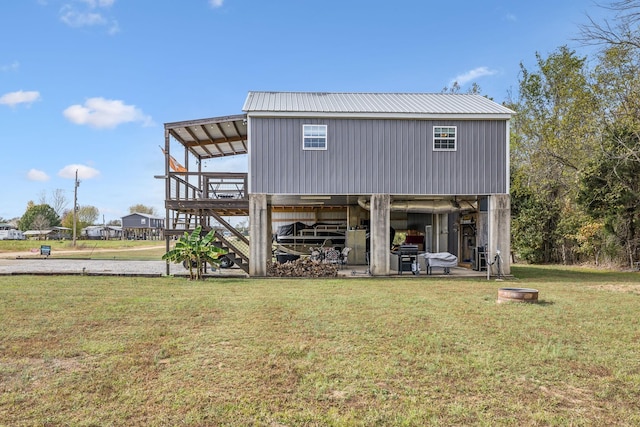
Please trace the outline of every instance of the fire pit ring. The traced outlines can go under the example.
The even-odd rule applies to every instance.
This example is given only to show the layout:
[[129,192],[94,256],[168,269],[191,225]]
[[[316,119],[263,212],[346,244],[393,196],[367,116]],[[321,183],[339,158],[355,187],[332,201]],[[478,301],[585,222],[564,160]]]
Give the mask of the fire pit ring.
[[499,288],[498,293],[497,303],[510,302],[538,303],[538,289],[522,288]]

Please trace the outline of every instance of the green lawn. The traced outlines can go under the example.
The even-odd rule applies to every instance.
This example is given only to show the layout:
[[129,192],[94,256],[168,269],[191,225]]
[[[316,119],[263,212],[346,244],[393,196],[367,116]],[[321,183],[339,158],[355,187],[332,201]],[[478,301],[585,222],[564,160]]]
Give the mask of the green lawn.
[[[426,277],[323,279],[213,279],[198,283],[176,278],[140,278],[37,276],[0,276],[0,425],[149,426],[183,425],[334,426],[514,425],[640,426],[640,273],[617,273],[515,266],[515,281],[445,280]],[[539,304],[496,304],[497,288],[503,286],[533,287],[540,290]]]
[[78,240],[75,248],[70,240],[26,240],[20,241],[9,240],[0,242],[0,258],[8,253],[17,254],[22,257],[39,257],[40,245],[47,245],[51,247],[51,258],[81,258],[104,259],[145,260],[160,260],[165,251],[165,241],[123,240]]

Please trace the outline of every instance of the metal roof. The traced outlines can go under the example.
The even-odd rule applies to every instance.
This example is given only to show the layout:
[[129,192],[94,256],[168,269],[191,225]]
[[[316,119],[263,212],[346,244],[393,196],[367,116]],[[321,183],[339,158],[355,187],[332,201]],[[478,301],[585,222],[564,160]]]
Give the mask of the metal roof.
[[165,123],[165,129],[182,145],[197,158],[204,159],[221,157],[247,153],[247,123],[245,114],[169,123]]
[[334,93],[312,92],[268,92],[250,91],[243,106],[243,111],[250,113],[323,113],[389,115],[395,114],[402,115],[449,115],[453,116],[476,115],[498,115],[510,116],[515,112],[481,95],[465,94],[430,93]]

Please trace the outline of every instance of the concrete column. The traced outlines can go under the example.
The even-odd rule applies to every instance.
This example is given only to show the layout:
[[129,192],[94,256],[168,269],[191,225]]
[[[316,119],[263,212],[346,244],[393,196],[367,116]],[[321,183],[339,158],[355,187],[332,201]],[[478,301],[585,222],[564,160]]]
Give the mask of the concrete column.
[[[502,273],[507,275],[511,274],[510,269],[510,265],[511,259],[510,254],[511,250],[510,243],[510,214],[510,196],[507,194],[496,194],[489,197],[489,205],[488,214],[489,230],[488,243],[489,257],[488,261],[493,262],[497,250],[500,251],[502,262]],[[494,273],[498,273],[497,272],[494,265]]]
[[347,224],[349,228],[354,227],[358,227],[360,224],[360,213],[361,209],[360,206],[355,205],[351,205],[347,207]]
[[370,267],[371,275],[376,276],[386,276],[390,274],[390,204],[391,198],[389,194],[373,194],[371,197],[370,210]]
[[249,269],[249,275],[253,277],[263,277],[267,275],[267,263],[271,256],[271,243],[270,216],[268,210],[266,194],[249,194],[249,201],[250,252]]

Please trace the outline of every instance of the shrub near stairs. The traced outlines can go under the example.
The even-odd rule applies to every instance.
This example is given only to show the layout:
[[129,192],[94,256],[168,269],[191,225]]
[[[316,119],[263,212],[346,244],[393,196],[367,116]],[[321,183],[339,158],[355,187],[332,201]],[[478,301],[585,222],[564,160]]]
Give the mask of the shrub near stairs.
[[220,261],[219,258],[228,252],[216,246],[213,243],[215,233],[213,229],[204,236],[202,236],[202,227],[198,226],[191,234],[187,232],[177,241],[174,248],[163,255],[162,259],[171,261],[175,263],[184,263],[188,266],[191,280],[199,280],[203,278],[204,263],[206,262],[212,265],[219,266]]

